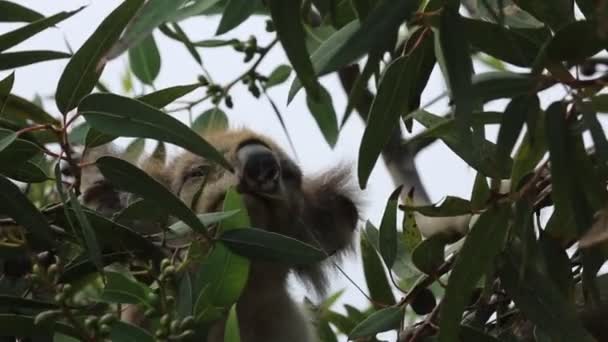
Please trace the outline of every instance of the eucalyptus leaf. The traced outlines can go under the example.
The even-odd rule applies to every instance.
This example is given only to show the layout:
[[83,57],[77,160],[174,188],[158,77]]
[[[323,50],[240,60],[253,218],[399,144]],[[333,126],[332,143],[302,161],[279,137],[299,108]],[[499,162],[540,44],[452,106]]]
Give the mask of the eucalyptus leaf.
[[260,229],[250,228],[244,229],[234,229],[224,232],[219,239],[227,246],[236,253],[252,259],[258,259],[285,263],[295,265],[302,265],[309,264],[321,261],[327,257],[326,253],[314,247],[293,238],[280,234]]
[[60,59],[68,58],[72,55],[63,52],[44,50],[31,50],[29,51],[10,52],[0,53],[0,70],[7,70],[42,62]]
[[145,84],[151,85],[157,77],[160,71],[161,65],[161,58],[154,36],[151,34],[129,49],[129,60],[131,69],[133,73],[139,80]]
[[230,165],[218,151],[197,134],[179,121],[140,101],[112,94],[96,93],[86,97],[79,106],[79,111],[91,126],[102,133],[114,136],[120,136],[150,138],[175,144],[203,157],[216,162],[229,170],[233,169]]
[[72,57],[63,71],[58,83],[55,95],[56,104],[60,112],[65,115],[72,109],[77,106],[82,98],[93,90],[98,81],[106,62],[106,55],[111,47],[118,39],[122,31],[131,20],[144,1],[142,0],[126,0],[107,16],[94,32],[76,52]]
[[0,22],[32,22],[43,19],[44,17],[43,15],[33,10],[10,1],[0,0]]

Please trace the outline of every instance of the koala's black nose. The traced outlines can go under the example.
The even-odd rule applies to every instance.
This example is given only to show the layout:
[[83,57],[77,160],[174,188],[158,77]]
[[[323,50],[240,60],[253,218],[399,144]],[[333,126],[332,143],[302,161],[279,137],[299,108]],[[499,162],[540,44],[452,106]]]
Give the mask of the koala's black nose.
[[237,157],[240,163],[240,186],[242,191],[247,192],[256,192],[270,193],[278,191],[281,172],[280,164],[274,153],[266,146],[256,142],[243,145],[237,152]]

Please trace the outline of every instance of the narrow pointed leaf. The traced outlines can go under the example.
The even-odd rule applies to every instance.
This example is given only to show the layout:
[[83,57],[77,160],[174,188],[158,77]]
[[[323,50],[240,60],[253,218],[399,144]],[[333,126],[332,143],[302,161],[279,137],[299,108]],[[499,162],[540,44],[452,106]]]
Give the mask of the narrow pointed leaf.
[[229,128],[229,123],[228,118],[224,111],[218,107],[214,107],[214,108],[207,110],[197,117],[193,123],[191,128],[196,132],[202,135],[208,134],[214,132],[220,132],[225,130]]
[[95,93],[86,97],[79,106],[79,110],[91,126],[102,133],[114,136],[137,137],[154,139],[178,145],[194,153],[216,162],[228,169],[232,169],[230,165],[218,151],[201,137],[179,121],[152,107],[136,100],[112,94]]
[[31,183],[39,183],[45,181],[49,179],[48,175],[37,165],[30,161],[26,161],[25,163],[20,164],[16,167],[12,168],[8,167],[0,166],[0,173],[7,177],[20,182]]
[[349,333],[349,340],[370,336],[374,336],[378,333],[397,328],[403,318],[404,310],[399,307],[389,307],[375,312],[360,323]]
[[444,262],[445,257],[444,252],[445,246],[447,241],[445,239],[441,234],[436,234],[421,242],[420,242],[412,252],[412,263],[421,271],[432,276]]
[[575,20],[574,14],[573,0],[557,0],[550,2],[551,3],[541,0],[514,0],[513,2],[523,9],[531,14],[538,19],[550,26],[554,31]]
[[0,152],[6,148],[10,145],[17,139],[18,135],[16,132],[1,130],[0,131]]
[[58,83],[55,97],[57,106],[60,112],[65,115],[69,111],[78,105],[81,99],[93,90],[98,81],[106,62],[106,53],[118,39],[121,33],[140,7],[144,0],[127,0],[122,3],[111,13],[110,13],[72,57],[63,71]]
[[317,248],[293,238],[280,234],[260,229],[251,228],[230,230],[223,233],[220,238],[223,243],[236,253],[252,259],[259,259],[285,263],[295,265],[302,265],[309,264],[321,261],[327,257],[326,253]]
[[129,340],[141,342],[153,342],[157,340],[147,331],[135,325],[128,323],[124,321],[117,321],[111,324],[110,341],[125,341]]
[[174,86],[162,89],[142,96],[136,99],[149,105],[160,109],[168,105],[178,99],[188,94],[201,86],[198,82],[194,84]]
[[191,228],[200,233],[206,234],[206,227],[201,223],[193,212],[178,198],[162,185],[152,178],[142,170],[123,160],[111,157],[105,156],[97,159],[96,164],[103,175],[112,182],[112,184],[123,190],[139,195],[146,200],[152,201],[162,206],[169,212],[188,224]]
[[[601,36],[601,30],[596,21],[577,21],[568,24],[558,31],[549,43],[547,47],[547,57],[554,61],[581,61],[598,53],[608,45],[608,38]],[[570,48],[574,42],[578,48],[575,49]]]
[[[371,234],[367,233],[365,234],[361,234],[360,241],[361,255],[364,274],[369,292],[370,296],[376,304],[377,303],[387,305],[391,305],[395,304],[395,299],[386,273],[380,257],[376,251],[377,241],[370,241]],[[373,231],[376,237],[379,231],[368,222],[366,228],[366,232]]]
[[150,0],[145,3],[138,12],[137,16],[126,29],[123,35],[111,48],[107,55],[107,59],[114,59],[146,37],[158,26],[167,21],[171,21],[170,19],[176,12],[178,8],[184,4],[187,0],[177,0],[173,1],[159,0]]
[[10,217],[15,220],[18,224],[24,227],[34,244],[38,244],[42,246],[54,246],[54,241],[50,227],[46,219],[13,182],[0,175],[0,214]]
[[366,129],[363,135],[359,151],[358,164],[357,168],[360,188],[364,189],[371,173],[382,150],[387,143],[391,135],[393,130],[399,123],[399,119],[408,107],[408,98],[405,94],[409,94],[413,86],[413,79],[408,77],[413,68],[418,66],[414,63],[410,63],[410,59],[406,57],[399,57],[388,66],[380,83],[378,91],[371,108],[368,116]]
[[457,9],[445,6],[440,15],[439,31],[436,37],[436,52],[437,58],[455,106],[454,110],[456,122],[456,128],[459,132],[464,143],[470,142],[469,135],[471,123],[471,114],[476,106],[476,95],[472,90],[472,83],[473,67],[470,53],[469,43],[463,23]]
[[84,244],[90,260],[91,260],[96,267],[99,273],[103,274],[103,267],[100,249],[95,232],[92,227],[73,191],[68,191],[70,201],[70,205],[74,211],[77,220],[78,220],[80,227],[82,236],[84,239]]
[[337,119],[331,96],[324,87],[320,86],[319,87],[321,94],[319,98],[317,99],[307,94],[307,105],[316,122],[329,146],[333,148],[337,142],[339,132]]
[[459,253],[449,278],[440,313],[441,317],[439,333],[439,342],[445,342],[458,340],[461,318],[467,302],[477,282],[488,270],[493,263],[495,256],[499,254],[502,249],[509,226],[510,206],[502,204],[502,206],[494,207],[483,213],[471,229]]
[[0,96],[0,107],[4,108],[2,116],[8,118],[23,120],[31,120],[34,122],[42,124],[57,124],[58,122],[53,116],[35,104],[21,97],[11,94],[5,99]]
[[256,1],[246,0],[228,0],[226,5],[221,19],[217,30],[216,35],[220,35],[225,33],[231,30],[239,25],[252,15],[257,6]]
[[267,4],[269,7],[274,25],[278,36],[290,62],[294,69],[298,78],[302,83],[306,89],[308,96],[318,99],[320,96],[319,86],[316,75],[305,44],[305,35],[303,25],[300,19],[300,1],[269,0]]
[[[589,342],[596,341],[586,330],[576,315],[577,311],[570,302],[565,299],[549,278],[533,266],[534,262],[515,262],[512,257],[507,259],[499,271],[500,280],[508,295],[512,298],[519,310],[539,328],[551,337],[551,341],[574,341]],[[523,273],[521,269],[523,265]]]
[[12,69],[37,63],[59,59],[69,58],[71,55],[63,52],[44,50],[32,50],[28,51],[10,52],[0,53],[0,70],[5,70]]
[[160,71],[161,63],[161,58],[154,36],[151,34],[129,49],[129,61],[132,72],[142,83],[151,85],[157,77]]
[[[238,320],[236,308],[236,303],[231,308],[228,315],[226,322],[224,337],[224,342],[240,342],[241,340]],[[247,1],[249,0],[244,0]]]
[[13,72],[0,81],[0,117],[2,117],[4,112],[4,109],[6,105],[11,91],[14,84],[14,72]]
[[528,117],[536,115],[540,110],[540,103],[538,98],[536,95],[528,96],[524,95],[513,99],[508,105],[504,113],[497,140],[497,158],[500,160],[508,159],[515,144],[523,128],[524,123],[527,121]]
[[399,198],[402,190],[402,186],[400,186],[391,194],[386,204],[379,230],[379,241],[378,241],[380,253],[388,269],[391,269],[395,262],[397,251],[397,210]]
[[82,8],[73,11],[65,12],[61,12],[49,17],[35,21],[28,25],[19,28],[1,35],[0,36],[0,51],[8,49],[24,41],[38,33],[66,19],[79,12]]
[[112,271],[107,271],[105,275],[106,281],[106,285],[101,295],[101,299],[104,301],[114,303],[141,304],[151,307],[150,298],[152,292],[150,288],[130,277],[120,272]]
[[292,69],[290,66],[282,64],[278,66],[272,71],[268,77],[268,79],[265,84],[266,90],[274,86],[281,84],[287,80],[291,74]]
[[43,15],[35,11],[20,5],[14,2],[2,0],[0,3],[0,22],[31,22],[39,20],[44,18]]

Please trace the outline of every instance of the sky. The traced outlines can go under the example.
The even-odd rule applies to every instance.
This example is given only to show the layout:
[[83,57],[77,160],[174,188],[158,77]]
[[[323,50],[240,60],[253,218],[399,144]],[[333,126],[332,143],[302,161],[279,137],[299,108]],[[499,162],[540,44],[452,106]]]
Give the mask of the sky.
[[[306,174],[314,174],[339,163],[350,165],[356,172],[356,159],[365,124],[354,114],[341,131],[337,146],[332,150],[325,142],[306,106],[304,92],[300,92],[288,107],[286,102],[290,81],[282,85],[271,89],[269,93],[281,110],[289,133],[296,149],[298,163]],[[61,1],[18,0],[20,4],[38,11],[45,15],[51,15],[62,10],[72,10],[86,4],[83,11],[59,24],[57,28],[46,30],[9,51],[20,51],[34,49],[47,49],[67,51],[66,42],[76,50],[96,28],[103,18],[122,1],[114,0],[81,1],[77,0]],[[417,156],[416,161],[420,174],[432,201],[437,201],[447,195],[469,198],[475,172],[441,143],[435,143]],[[253,98],[244,85],[238,84],[231,92],[234,103],[234,109],[223,108],[229,117],[231,127],[247,127],[271,137],[294,157],[285,135],[268,102]],[[155,83],[156,89],[195,82],[202,71],[182,45],[155,31],[154,35],[159,46],[162,60],[161,72]],[[54,93],[58,80],[67,60],[61,60],[36,64],[16,69],[14,93],[29,99],[39,95],[45,98],[44,104],[47,111],[58,114],[53,100],[48,97]],[[387,198],[395,187],[383,163],[378,162],[371,176],[367,190],[361,192],[364,205],[362,217],[378,225]],[[204,65],[218,84],[227,83],[248,67],[242,64],[242,56],[230,48],[200,49]],[[197,17],[180,23],[192,40],[213,39],[219,21],[219,17]],[[262,46],[274,37],[265,31],[265,18],[254,17],[221,37],[245,39],[253,33]],[[100,79],[113,91],[120,92],[122,88],[122,78],[128,65],[126,54],[109,62]],[[344,276],[338,274],[334,279],[331,290],[347,289],[341,301],[360,307],[366,307],[366,300]],[[330,93],[338,115],[342,115],[346,102],[346,97],[336,76],[329,75],[320,80]],[[444,91],[445,87],[437,66],[423,95],[421,103],[426,103]],[[343,268],[359,286],[366,290],[359,255],[349,257]],[[280,45],[276,46],[269,54],[259,69],[262,74],[270,72],[276,65],[288,63]],[[428,108],[434,113],[443,114],[447,107],[445,99]],[[306,291],[293,282],[294,297],[302,296]],[[197,115],[212,107],[211,102],[198,107],[193,114]],[[0,24],[0,33],[20,25]],[[545,104],[560,93],[555,91],[542,99]],[[194,99],[203,95],[203,90],[198,90],[185,99]],[[176,113],[175,117],[187,121],[187,113]],[[492,105],[495,109],[504,106],[505,101],[497,101]],[[496,129],[488,129],[488,136],[496,136]],[[2,71],[0,77],[5,77],[9,72]],[[141,87],[136,83],[135,88],[139,94]],[[415,131],[421,131],[417,124]]]

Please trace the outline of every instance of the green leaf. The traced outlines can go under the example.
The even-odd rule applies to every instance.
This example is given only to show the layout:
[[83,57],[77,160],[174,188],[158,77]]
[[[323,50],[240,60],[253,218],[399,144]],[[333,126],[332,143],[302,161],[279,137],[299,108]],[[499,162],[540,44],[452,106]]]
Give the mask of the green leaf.
[[457,340],[463,312],[473,290],[479,279],[486,273],[496,257],[502,249],[509,226],[510,206],[504,204],[491,208],[482,214],[471,229],[458,255],[449,278],[440,313],[441,317],[439,333],[439,341],[444,342]]
[[575,20],[574,19],[574,15],[573,0],[556,0],[549,3],[542,0],[513,0],[517,5],[551,27],[554,31]]
[[29,65],[36,63],[65,58],[69,58],[71,55],[63,52],[43,50],[29,50],[31,51],[8,52],[4,53],[0,53],[0,70],[7,70]]
[[539,79],[531,74],[522,74],[510,72],[488,72],[475,75],[473,78],[473,90],[482,104],[496,99],[505,98],[513,98],[518,96],[540,91],[552,85],[552,81],[543,82],[539,82]]
[[404,114],[408,107],[408,98],[403,94],[408,94],[411,92],[415,79],[406,77],[418,67],[414,60],[406,57],[399,57],[392,62],[387,68],[380,83],[376,97],[375,97],[367,119],[367,124],[362,139],[359,151],[358,171],[359,185],[363,190],[366,186],[371,172],[382,150],[387,143],[394,129],[399,123],[400,116]]
[[180,317],[192,316],[192,311],[194,299],[193,295],[192,282],[190,274],[188,272],[184,272],[179,280],[178,285],[178,289],[176,306],[176,310]]
[[[360,27],[359,20],[355,20],[340,29],[340,30],[331,35],[328,39],[324,40],[315,51],[311,54],[311,61],[315,70],[319,76],[324,75],[319,72],[322,68],[345,42],[347,40],[357,32]],[[288,102],[290,102],[301,88],[303,83],[296,77],[291,84],[288,96]]]
[[399,198],[402,191],[402,186],[399,186],[390,196],[386,204],[379,230],[379,235],[378,244],[380,253],[388,269],[393,268],[397,253],[397,210]]
[[[49,320],[36,324],[35,321],[35,317],[22,315],[4,313],[0,315],[0,326],[2,326],[2,333],[7,336],[24,337],[37,337],[57,332],[73,337],[79,338],[80,334],[76,329],[69,325],[55,320]],[[0,2],[0,7],[1,9],[2,2]]]
[[174,86],[162,89],[142,96],[136,99],[140,101],[145,103],[149,105],[160,109],[166,106],[176,100],[188,94],[201,86],[199,83],[194,83],[196,84]]
[[153,342],[157,340],[147,331],[137,326],[131,324],[124,321],[117,321],[111,324],[110,341],[126,341],[149,342]]
[[0,107],[5,107],[2,112],[4,117],[22,120],[31,120],[37,123],[44,124],[57,124],[58,122],[55,118],[37,105],[25,99],[15,95],[10,95],[5,99],[0,96]]
[[421,242],[420,242],[412,252],[412,261],[419,270],[432,276],[445,261],[444,251],[447,240],[445,238],[442,234],[436,234]]
[[202,135],[208,134],[214,132],[219,132],[227,130],[229,126],[229,121],[227,116],[223,110],[222,111],[219,107],[215,107],[207,110],[197,117],[192,124],[192,129],[199,134]]
[[354,34],[341,42],[335,49],[323,64],[315,64],[315,70],[321,75],[334,71],[341,67],[358,59],[363,55],[367,53],[389,47],[387,43],[391,42],[399,26],[407,19],[408,19],[419,6],[421,1],[415,0],[398,0],[389,2],[382,2],[377,5],[360,25]]
[[210,48],[217,47],[232,46],[239,42],[239,40],[235,39],[230,39],[226,40],[220,39],[208,39],[200,41],[194,42],[193,41],[193,45],[199,47],[206,47]]
[[478,106],[476,102],[477,93],[473,92],[472,85],[472,76],[474,72],[471,57],[469,52],[470,48],[464,25],[458,12],[458,8],[453,6],[449,7],[446,6],[441,12],[439,20],[439,29],[436,38],[436,48],[435,53],[451,95],[451,99],[454,103],[455,127],[459,134],[461,142],[465,145],[471,145],[470,135],[471,115],[474,109]]
[[225,232],[220,236],[219,240],[236,253],[254,260],[258,259],[279,262],[294,265],[304,265],[319,262],[326,258],[326,254],[319,249],[293,238],[280,234],[260,229],[252,228],[234,229]]
[[[206,226],[209,226],[222,221],[238,213],[238,210],[233,210],[226,212],[212,212],[200,214],[197,214],[197,218]],[[183,235],[189,231],[189,227],[182,221],[179,221],[169,226],[170,230],[179,235]]]
[[472,137],[474,143],[471,145],[470,134],[468,142],[463,140],[459,130],[453,129],[453,119],[446,119],[422,110],[418,110],[410,115],[424,126],[429,128],[428,135],[440,139],[455,153],[469,165],[486,176],[494,178],[505,179],[509,177],[512,162],[510,158],[505,160],[496,160],[496,145],[491,142],[476,135]]
[[113,157],[105,156],[97,159],[96,164],[102,174],[111,181],[113,185],[128,192],[136,194],[148,200],[163,206],[166,210],[188,224],[191,228],[199,233],[206,235],[207,231],[205,226],[188,207],[183,202],[167,189],[142,170],[123,160]]
[[479,173],[477,173],[474,183],[471,195],[471,209],[474,211],[478,211],[485,208],[492,196],[491,190],[488,185],[486,177]]
[[[568,24],[557,32],[547,46],[547,57],[553,61],[581,61],[598,53],[608,45],[608,39],[601,36],[600,29],[597,22],[593,21],[577,21]],[[573,44],[576,44],[576,49],[571,48]]]
[[2,151],[10,145],[16,140],[18,136],[17,132],[14,132],[6,130],[0,130],[0,152]]
[[512,184],[511,189],[513,191],[518,189],[521,181],[527,173],[532,171],[543,158],[547,150],[545,134],[545,113],[539,110],[539,115],[534,119],[535,123],[533,125],[527,124],[529,129],[524,136],[524,138],[514,157],[514,162],[512,170],[511,179]]
[[132,141],[127,147],[125,151],[121,157],[127,161],[132,162],[130,163],[136,164],[144,150],[145,146],[145,139],[137,138]]
[[[490,22],[465,18],[461,18],[464,28],[472,46],[489,55],[511,64],[522,67],[531,67],[540,51],[541,45],[525,35],[520,31],[507,28]],[[540,29],[531,29],[540,34],[547,34],[547,39],[550,33],[546,28]]]
[[160,71],[161,63],[161,57],[156,43],[153,34],[151,34],[129,49],[129,60],[131,69],[133,73],[142,83],[151,85],[157,77]]
[[[535,266],[535,262],[522,262],[511,256],[506,258],[504,263],[498,272],[500,277],[501,283],[520,311],[540,329],[551,337],[551,341],[561,342],[572,341],[590,342],[595,341],[584,328],[577,316],[575,307],[565,299],[546,274],[541,273]],[[523,265],[523,272],[520,270]]]
[[529,117],[535,117],[540,110],[540,102],[538,97],[535,95],[525,95],[514,98],[507,106],[503,115],[497,140],[497,146],[496,151],[498,160],[505,160],[509,159],[513,148],[523,128],[524,122],[526,122]]
[[[545,132],[547,139],[547,144],[549,151],[549,158],[551,165],[551,176],[552,190],[551,197],[555,205],[555,211],[561,214],[574,217],[576,209],[573,200],[573,196],[576,192],[577,187],[572,168],[578,166],[572,164],[569,156],[568,139],[569,134],[566,119],[567,104],[563,102],[555,102],[547,109],[545,125]],[[576,227],[571,228],[576,232]]]
[[[8,130],[0,129],[0,140],[5,141],[5,146],[0,152],[0,165],[15,167],[35,156],[40,150],[37,145],[29,141],[16,138],[13,141],[12,137],[15,132]],[[11,140],[12,140],[9,144],[6,143]],[[10,169],[7,166],[6,169]]]
[[171,17],[175,15],[177,11],[187,0],[164,1],[166,0],[150,0],[145,3],[138,12],[136,16],[125,30],[123,35],[110,49],[107,54],[107,59],[114,59],[149,35],[154,29],[164,22],[171,21]]
[[36,245],[49,247],[55,245],[51,229],[46,219],[13,182],[0,175],[0,214],[13,218],[19,226],[23,226],[28,234],[28,240]]
[[[361,254],[364,274],[369,292],[370,296],[374,303],[389,305],[395,304],[395,299],[381,260],[374,247],[374,242],[369,240],[371,234],[362,234],[360,240]],[[368,220],[366,227],[366,231],[373,231],[377,237],[378,233],[377,230]]]
[[0,166],[0,173],[11,179],[22,182],[29,183],[39,183],[45,181],[49,179],[48,175],[37,165],[30,161],[26,161],[25,163],[20,164],[13,168],[9,167],[5,167],[4,165]]
[[337,141],[339,132],[336,114],[333,105],[332,98],[325,88],[319,85],[321,96],[317,99],[308,94],[306,99],[308,108],[313,116],[325,139],[331,148],[334,148]]
[[[0,81],[0,117],[3,115],[5,106],[6,106],[10,93],[14,84],[14,72],[13,72]],[[2,149],[1,147],[0,150]]]
[[56,103],[60,112],[65,115],[72,109],[77,106],[83,97],[91,92],[94,87],[97,83],[107,60],[106,54],[119,37],[121,33],[141,6],[144,0],[127,0],[120,5],[102,21],[95,31],[76,52],[72,57],[63,71],[58,83],[55,96]]
[[389,307],[377,311],[372,314],[354,328],[349,335],[349,340],[364,337],[376,335],[378,333],[397,328],[402,320],[404,313],[403,308],[397,307]]
[[281,84],[286,81],[289,77],[291,73],[292,69],[289,65],[282,64],[278,66],[272,71],[268,77],[268,79],[265,84],[266,90],[274,86]]
[[592,111],[589,105],[585,103],[586,104],[577,104],[580,108],[583,115],[583,119],[585,124],[589,129],[594,143],[594,147],[597,155],[600,160],[600,164],[599,168],[604,174],[608,173],[606,169],[608,166],[608,142],[604,130],[599,121],[596,113]]
[[43,15],[35,11],[12,2],[2,0],[0,3],[0,22],[31,22],[39,20],[44,18]]
[[306,89],[308,96],[312,97],[316,99],[320,98],[319,84],[311,61],[305,45],[305,35],[302,23],[300,19],[300,6],[301,0],[295,2],[291,1],[277,0],[269,0],[267,4],[270,10],[272,19],[279,38],[287,56],[296,73],[297,77]]
[[[214,316],[215,308],[220,307],[230,306],[238,299],[246,284],[249,274],[249,260],[239,255],[232,253],[222,242],[214,244],[213,249],[200,266],[194,282],[194,292],[197,296],[194,306],[194,314],[197,319],[204,321]],[[219,231],[225,231],[251,226],[245,205],[241,196],[232,189],[226,195],[223,210],[226,212],[238,210],[237,214],[221,221]]]
[[118,136],[149,138],[171,143],[182,147],[205,158],[218,163],[228,169],[233,169],[230,165],[218,151],[197,134],[179,121],[154,108],[139,101],[112,94],[95,93],[86,97],[79,106],[79,111],[91,126],[102,133]]
[[95,232],[92,227],[73,191],[68,191],[70,201],[70,205],[74,211],[80,226],[82,235],[84,239],[84,245],[90,259],[96,267],[99,273],[104,274],[101,253]]
[[241,342],[239,327],[236,308],[236,303],[231,308],[229,312],[228,317],[226,321],[224,336],[224,342]]
[[240,25],[243,22],[252,15],[257,6],[256,1],[246,0],[228,0],[226,5],[216,33],[216,35],[220,35],[225,33]]
[[112,303],[139,304],[151,308],[152,306],[151,300],[152,292],[150,288],[144,284],[140,283],[130,276],[127,276],[124,272],[106,271],[105,274],[106,284],[101,295],[101,300]]
[[82,7],[76,10],[68,12],[61,12],[46,18],[42,18],[27,25],[1,35],[0,36],[0,51],[6,50],[24,41],[38,33],[64,20],[81,11]]

